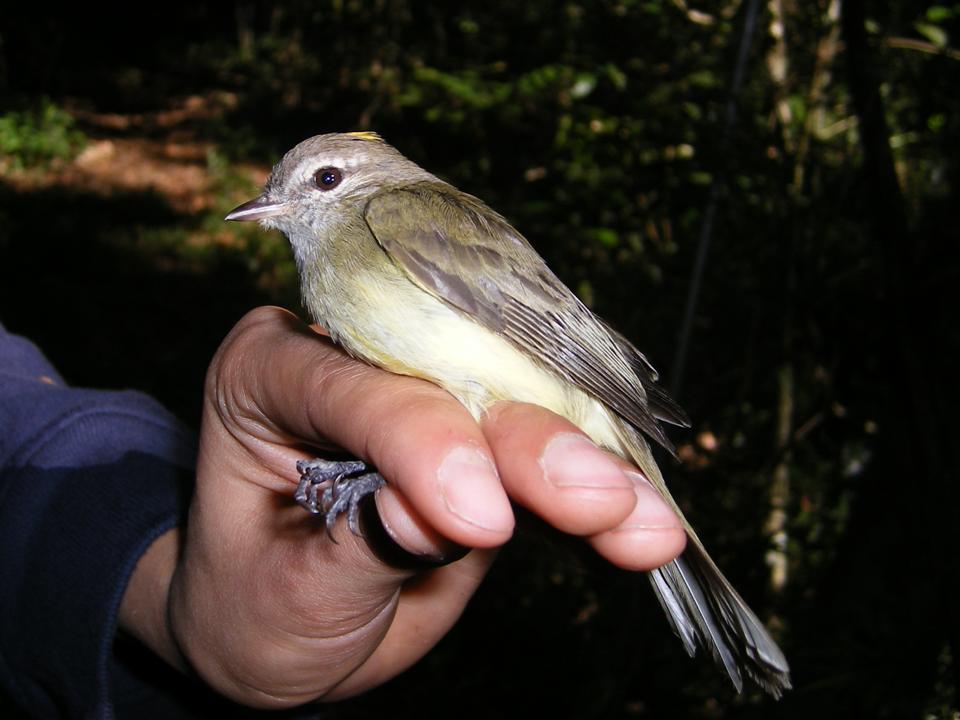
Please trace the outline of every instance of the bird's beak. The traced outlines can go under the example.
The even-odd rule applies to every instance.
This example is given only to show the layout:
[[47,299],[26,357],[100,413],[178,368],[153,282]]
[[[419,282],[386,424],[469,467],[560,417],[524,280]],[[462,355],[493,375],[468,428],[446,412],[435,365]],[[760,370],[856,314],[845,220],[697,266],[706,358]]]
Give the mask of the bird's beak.
[[265,195],[261,195],[234,208],[225,218],[226,221],[254,221],[273,217],[281,214],[285,212],[287,208],[286,204],[273,201]]

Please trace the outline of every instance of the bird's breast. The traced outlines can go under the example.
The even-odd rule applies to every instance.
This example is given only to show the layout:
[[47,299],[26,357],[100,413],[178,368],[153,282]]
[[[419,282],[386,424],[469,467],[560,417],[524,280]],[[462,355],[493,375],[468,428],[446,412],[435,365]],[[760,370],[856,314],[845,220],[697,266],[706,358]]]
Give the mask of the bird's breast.
[[532,358],[499,335],[415,285],[392,262],[388,266],[358,268],[337,277],[335,281],[340,287],[335,291],[305,293],[306,297],[316,299],[310,308],[317,320],[326,326],[337,341],[353,355],[392,372],[422,378],[441,386],[461,401],[476,418],[496,401],[507,400],[537,404],[569,419],[602,444],[612,448],[618,444],[609,411],[594,399]]

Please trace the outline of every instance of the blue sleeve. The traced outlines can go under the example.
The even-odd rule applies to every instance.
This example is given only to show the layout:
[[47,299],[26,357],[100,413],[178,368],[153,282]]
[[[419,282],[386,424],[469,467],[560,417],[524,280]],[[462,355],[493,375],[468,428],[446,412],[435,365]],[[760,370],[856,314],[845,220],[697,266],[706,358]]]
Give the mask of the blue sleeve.
[[155,401],[137,392],[113,392],[68,388],[36,346],[0,327],[0,688],[31,716],[113,718],[118,695],[147,692],[128,671],[118,666],[114,650],[119,604],[136,562],[154,539],[178,523],[188,507],[196,448],[194,436]]

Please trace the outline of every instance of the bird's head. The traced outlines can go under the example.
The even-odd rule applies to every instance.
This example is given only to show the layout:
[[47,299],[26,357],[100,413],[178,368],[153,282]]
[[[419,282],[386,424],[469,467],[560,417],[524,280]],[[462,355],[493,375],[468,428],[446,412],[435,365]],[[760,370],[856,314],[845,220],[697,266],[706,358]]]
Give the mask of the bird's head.
[[380,190],[395,188],[414,182],[438,180],[408,159],[373,132],[354,132],[318,135],[303,141],[288,152],[274,168],[261,195],[235,208],[224,218],[229,221],[259,221],[266,227],[277,228],[292,238],[313,232],[322,234],[330,225],[357,217],[372,194]]

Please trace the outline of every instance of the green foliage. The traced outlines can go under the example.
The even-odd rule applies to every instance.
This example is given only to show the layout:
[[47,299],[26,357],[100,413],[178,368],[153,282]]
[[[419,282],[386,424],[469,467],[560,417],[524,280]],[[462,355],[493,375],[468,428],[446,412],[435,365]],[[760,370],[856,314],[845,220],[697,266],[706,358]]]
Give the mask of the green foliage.
[[10,111],[0,116],[0,161],[10,169],[21,169],[25,167],[48,166],[51,162],[69,160],[82,150],[86,141],[84,134],[75,128],[75,123],[71,115],[47,98],[42,98],[34,107],[21,111]]

